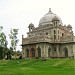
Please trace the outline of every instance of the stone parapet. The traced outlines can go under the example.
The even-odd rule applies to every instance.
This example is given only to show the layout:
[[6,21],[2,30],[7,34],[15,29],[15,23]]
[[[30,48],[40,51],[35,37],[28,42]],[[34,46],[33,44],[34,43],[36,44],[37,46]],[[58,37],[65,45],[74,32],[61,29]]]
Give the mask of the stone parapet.
[[45,42],[51,42],[53,40],[49,37],[45,36],[39,36],[35,37],[23,38],[22,44],[28,44],[32,43]]

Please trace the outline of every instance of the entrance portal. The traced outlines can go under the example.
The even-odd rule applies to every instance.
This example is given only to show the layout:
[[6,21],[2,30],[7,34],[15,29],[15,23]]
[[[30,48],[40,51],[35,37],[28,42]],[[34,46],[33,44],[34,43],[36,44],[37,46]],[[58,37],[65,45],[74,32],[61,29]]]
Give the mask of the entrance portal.
[[64,54],[67,59],[68,56],[68,50],[65,46],[64,50]]
[[33,47],[31,50],[32,57],[35,57],[35,51]]
[[51,48],[49,46],[48,51],[48,57],[51,57]]
[[26,57],[29,58],[29,49],[27,47],[26,52]]
[[38,57],[41,57],[41,50],[38,46],[37,51],[38,49]]

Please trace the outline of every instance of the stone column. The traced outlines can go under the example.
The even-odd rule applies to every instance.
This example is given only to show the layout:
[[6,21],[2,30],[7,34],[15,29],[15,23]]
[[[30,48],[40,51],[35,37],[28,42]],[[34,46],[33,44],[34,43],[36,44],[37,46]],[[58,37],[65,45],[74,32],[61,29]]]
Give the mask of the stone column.
[[41,50],[42,51],[41,55],[42,59],[44,56],[44,45],[43,43]]
[[38,57],[38,51],[35,47],[35,57]]
[[57,57],[60,57],[59,50],[59,45],[57,45]]
[[46,48],[44,43],[44,55],[43,55],[45,59],[46,57],[46,50],[45,52]]
[[33,57],[32,56],[31,53],[31,49],[29,49],[29,58]]
[[26,49],[24,49],[24,58],[26,58]]

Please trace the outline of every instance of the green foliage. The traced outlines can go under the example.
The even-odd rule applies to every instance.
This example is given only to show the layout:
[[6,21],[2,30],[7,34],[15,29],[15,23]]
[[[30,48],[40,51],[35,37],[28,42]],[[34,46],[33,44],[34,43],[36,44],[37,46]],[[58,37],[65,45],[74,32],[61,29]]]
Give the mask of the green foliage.
[[1,25],[0,28],[0,45],[4,47],[6,43],[6,37],[4,32],[2,32],[3,27]]
[[3,27],[1,25],[0,27],[0,59],[1,59],[5,58],[7,46],[6,36],[4,32],[2,32]]
[[18,33],[18,29],[11,29],[10,32],[9,36],[11,41],[11,46],[13,50],[16,50],[16,48],[18,41],[17,37]]
[[4,47],[0,46],[0,59],[3,59],[3,48]]
[[0,59],[6,59],[4,58],[9,59],[11,59],[12,55],[14,55],[16,53],[12,51],[17,49],[16,48],[18,41],[17,37],[18,31],[18,29],[11,29],[10,32],[9,36],[11,41],[11,47],[9,48],[7,47],[8,43],[6,39],[6,35],[5,34],[2,30],[3,30],[3,26],[0,26]]
[[7,58],[5,59],[10,59],[11,60],[13,53],[13,51],[11,47],[9,47],[11,48],[7,50]]
[[12,61],[6,60],[1,60],[0,63],[0,75],[75,75],[75,59],[47,59],[47,61],[43,61],[40,59],[27,59],[25,60],[10,60]]
[[[18,33],[18,29],[13,29],[11,28],[9,36],[11,41],[11,46],[12,50],[15,50],[15,52],[14,53],[16,59],[16,48],[16,47],[19,40],[17,38]],[[11,54],[10,52],[9,56]]]

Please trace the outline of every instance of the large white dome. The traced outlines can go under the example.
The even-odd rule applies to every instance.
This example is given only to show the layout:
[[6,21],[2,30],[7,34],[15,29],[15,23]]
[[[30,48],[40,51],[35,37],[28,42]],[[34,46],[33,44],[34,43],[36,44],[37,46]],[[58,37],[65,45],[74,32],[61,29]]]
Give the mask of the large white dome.
[[60,16],[59,18],[56,14],[52,13],[51,9],[49,7],[49,12],[42,17],[39,22],[39,26],[42,25],[52,24],[52,19],[56,16],[59,20],[59,24],[63,25],[62,24],[62,19],[61,21]]

